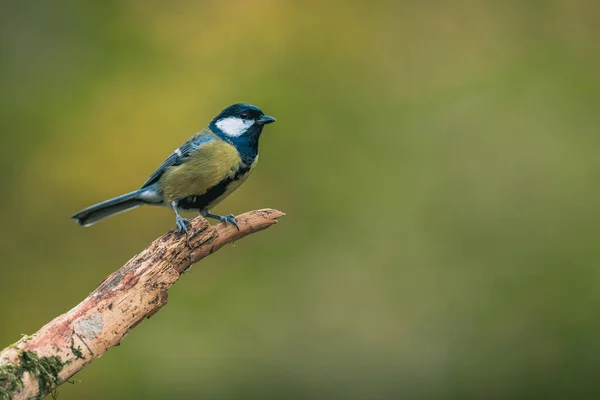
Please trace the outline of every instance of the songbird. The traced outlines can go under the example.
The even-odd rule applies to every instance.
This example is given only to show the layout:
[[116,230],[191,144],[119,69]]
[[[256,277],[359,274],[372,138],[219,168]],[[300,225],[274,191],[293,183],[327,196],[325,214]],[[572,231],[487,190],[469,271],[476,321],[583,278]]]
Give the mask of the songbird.
[[191,137],[171,154],[146,181],[140,189],[86,208],[72,216],[81,226],[89,226],[107,217],[144,205],[167,206],[175,212],[177,228],[187,234],[188,220],[180,216],[179,210],[198,211],[202,216],[215,219],[225,223],[229,222],[238,227],[235,217],[231,214],[224,216],[214,214],[209,211],[241,185],[248,177],[257,163],[259,138],[265,125],[275,122],[274,118],[266,115],[257,107],[247,104],[235,104],[226,108],[211,121],[208,126]]

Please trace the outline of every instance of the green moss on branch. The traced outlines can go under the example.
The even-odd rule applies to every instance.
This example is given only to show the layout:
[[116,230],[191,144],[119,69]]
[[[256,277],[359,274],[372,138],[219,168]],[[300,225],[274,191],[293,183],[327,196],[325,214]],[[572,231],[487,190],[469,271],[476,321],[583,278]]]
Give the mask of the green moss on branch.
[[62,380],[58,375],[69,362],[63,362],[60,357],[56,356],[46,357],[40,357],[36,352],[27,350],[25,351],[19,351],[19,364],[6,363],[0,366],[0,400],[13,400],[14,393],[23,389],[23,373],[28,372],[32,378],[37,380],[39,389],[37,398],[40,399],[46,394],[50,392],[53,386],[60,384]]

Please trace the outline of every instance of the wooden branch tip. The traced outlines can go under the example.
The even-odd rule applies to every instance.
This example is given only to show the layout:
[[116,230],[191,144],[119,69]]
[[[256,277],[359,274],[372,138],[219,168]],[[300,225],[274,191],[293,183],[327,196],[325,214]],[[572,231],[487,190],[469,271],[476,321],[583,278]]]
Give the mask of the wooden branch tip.
[[272,226],[284,213],[274,209],[262,209],[245,213],[236,217],[239,229],[231,224],[210,225],[203,217],[196,217],[191,221],[187,237],[174,229],[153,241],[149,246],[108,277],[83,301],[66,313],[59,316],[44,326],[32,336],[26,336],[0,352],[0,399],[16,400],[41,398],[49,394],[95,359],[100,357],[112,347],[118,345],[129,332],[142,321],[158,312],[167,302],[169,288],[194,264],[227,244]]

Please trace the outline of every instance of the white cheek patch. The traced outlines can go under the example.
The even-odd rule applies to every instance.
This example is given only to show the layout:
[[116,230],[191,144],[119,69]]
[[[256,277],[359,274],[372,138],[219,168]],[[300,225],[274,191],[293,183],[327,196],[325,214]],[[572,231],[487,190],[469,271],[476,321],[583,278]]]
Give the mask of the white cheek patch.
[[251,120],[244,120],[240,118],[234,117],[229,117],[219,120],[216,124],[216,126],[227,135],[232,137],[236,137],[240,136],[248,130],[255,122]]

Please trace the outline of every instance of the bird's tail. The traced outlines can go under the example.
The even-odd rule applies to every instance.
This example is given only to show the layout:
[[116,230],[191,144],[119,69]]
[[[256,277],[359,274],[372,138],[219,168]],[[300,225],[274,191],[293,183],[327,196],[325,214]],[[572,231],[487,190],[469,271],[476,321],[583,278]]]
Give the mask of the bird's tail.
[[100,220],[113,215],[127,211],[147,203],[147,202],[141,199],[140,196],[144,190],[139,190],[93,205],[73,215],[71,218],[76,220],[79,225],[88,226],[92,225]]

